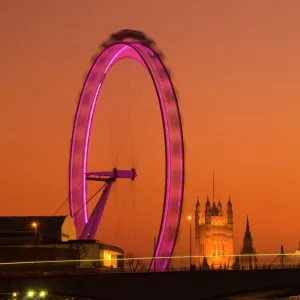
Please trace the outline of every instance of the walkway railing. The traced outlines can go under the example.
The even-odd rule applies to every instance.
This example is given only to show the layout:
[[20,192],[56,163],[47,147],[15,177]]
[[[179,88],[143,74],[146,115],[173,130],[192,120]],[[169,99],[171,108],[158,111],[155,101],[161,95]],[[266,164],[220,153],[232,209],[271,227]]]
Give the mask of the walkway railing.
[[[48,276],[68,274],[73,275],[101,274],[112,273],[126,273],[124,272],[134,273],[147,272],[152,257],[132,257],[128,258],[119,259],[121,262],[114,261],[114,266],[120,265],[123,266],[118,268],[112,267],[106,267],[103,265],[110,265],[105,261],[98,259],[66,260],[30,261],[0,262],[0,277],[15,276],[42,276]],[[191,271],[221,271],[242,270],[249,271],[259,269],[264,269],[268,270],[275,269],[283,269],[300,268],[300,255],[295,255],[295,253],[290,253],[283,256],[276,254],[237,255],[217,257],[192,257],[192,266],[189,265],[190,261],[190,256],[173,256],[169,265],[168,272]],[[157,268],[155,272],[161,272]]]

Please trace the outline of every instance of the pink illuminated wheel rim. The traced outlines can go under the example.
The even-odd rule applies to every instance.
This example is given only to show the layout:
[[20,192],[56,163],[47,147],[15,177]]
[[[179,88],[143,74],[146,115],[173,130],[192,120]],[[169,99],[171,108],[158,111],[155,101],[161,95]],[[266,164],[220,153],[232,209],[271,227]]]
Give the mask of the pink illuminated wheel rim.
[[148,271],[165,271],[173,253],[180,223],[183,199],[184,181],[184,148],[181,118],[176,94],[169,74],[158,51],[153,50],[154,42],[146,37],[143,33],[130,30],[124,30],[112,35],[109,41],[102,45],[104,49],[97,56],[85,80],[80,96],[74,121],[70,153],[69,178],[69,199],[70,213],[73,218],[77,231],[77,235],[81,236],[83,229],[89,218],[87,206],[86,181],[88,148],[90,132],[96,101],[107,73],[112,65],[123,58],[132,58],[143,64],[150,74],[158,97],[163,124],[165,148],[165,187],[164,202],[160,229],[153,257]]

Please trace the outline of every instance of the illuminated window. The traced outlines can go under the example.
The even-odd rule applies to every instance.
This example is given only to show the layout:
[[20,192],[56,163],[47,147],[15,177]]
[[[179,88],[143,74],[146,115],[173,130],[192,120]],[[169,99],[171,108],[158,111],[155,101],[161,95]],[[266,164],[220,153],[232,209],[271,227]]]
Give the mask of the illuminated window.
[[214,241],[213,244],[213,256],[219,257],[220,256],[224,256],[225,254],[225,246],[224,241]]
[[110,268],[111,264],[112,257],[110,253],[104,251],[104,264],[105,266],[109,266]]

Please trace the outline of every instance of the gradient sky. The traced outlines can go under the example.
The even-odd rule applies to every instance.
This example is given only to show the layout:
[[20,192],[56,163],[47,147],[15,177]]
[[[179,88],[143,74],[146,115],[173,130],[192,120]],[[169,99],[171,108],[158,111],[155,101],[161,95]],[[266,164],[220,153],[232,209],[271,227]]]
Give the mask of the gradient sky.
[[[1,197],[0,210],[2,215],[52,215],[68,195],[68,164],[71,130],[79,92],[93,55],[99,51],[98,46],[113,32],[126,28],[141,30],[154,39],[166,57],[166,64],[172,71],[172,77],[179,94],[186,146],[186,180],[183,215],[178,242],[175,254],[188,254],[188,215],[194,213],[194,206],[198,195],[203,206],[207,194],[212,194],[212,170],[216,173],[216,194],[225,203],[230,195],[233,201],[235,230],[235,250],[239,252],[245,228],[246,214],[250,219],[250,224],[257,252],[279,252],[280,242],[285,242],[286,251],[295,251],[299,243],[300,180],[299,135],[300,89],[299,85],[300,63],[300,2],[296,0],[207,1],[195,0],[178,1],[164,0],[142,1],[58,0],[30,1],[0,0],[0,94],[1,108],[0,112],[2,144],[1,151]],[[98,236],[104,242],[115,243],[138,255],[152,255],[153,236],[157,235],[162,206],[163,176],[163,139],[158,105],[150,79],[141,66],[129,60],[114,66],[102,91],[101,102],[97,107],[90,152],[89,169],[136,166],[140,175],[134,183],[126,182],[118,183],[112,193]],[[65,214],[69,211],[66,204],[59,213]],[[89,188],[91,194],[98,186]]]

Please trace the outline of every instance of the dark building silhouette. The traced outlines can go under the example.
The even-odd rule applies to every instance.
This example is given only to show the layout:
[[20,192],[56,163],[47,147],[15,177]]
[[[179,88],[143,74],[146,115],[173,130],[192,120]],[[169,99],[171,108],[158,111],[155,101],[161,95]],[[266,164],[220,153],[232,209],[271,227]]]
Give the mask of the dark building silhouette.
[[[0,245],[9,245],[16,244],[14,245],[33,244],[53,244],[76,239],[76,229],[70,216],[14,216],[8,217],[0,216]],[[36,232],[31,224],[36,223]]]
[[241,268],[244,269],[251,269],[256,268],[257,263],[256,252],[253,246],[253,239],[250,230],[249,219],[247,215],[246,228],[246,229],[243,241],[243,247],[241,251],[240,264]]
[[[14,216],[10,217],[0,217],[0,263],[0,273],[3,269],[7,271],[18,269],[27,270],[34,269],[49,270],[67,268],[99,268],[103,267],[116,268],[124,268],[124,251],[118,247],[101,243],[95,240],[77,240],[76,229],[71,216]],[[4,264],[9,262],[28,262],[25,264]],[[35,261],[46,261],[50,263],[39,264]],[[50,262],[56,261],[55,264]]]

